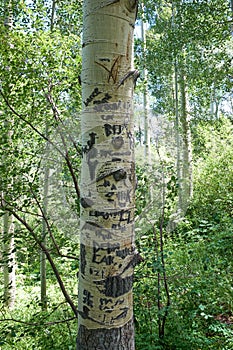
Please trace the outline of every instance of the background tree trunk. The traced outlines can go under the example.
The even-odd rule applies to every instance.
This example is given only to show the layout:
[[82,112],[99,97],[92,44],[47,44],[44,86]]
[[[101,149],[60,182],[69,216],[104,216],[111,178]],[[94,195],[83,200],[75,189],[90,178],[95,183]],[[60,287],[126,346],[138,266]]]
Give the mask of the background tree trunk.
[[[46,241],[47,225],[46,220],[48,208],[48,204],[49,182],[49,178],[50,168],[48,163],[46,163],[44,170],[43,193],[43,208],[42,229],[41,240],[45,247],[46,245]],[[46,264],[46,256],[45,252],[41,249],[40,258],[40,271],[41,293],[41,304],[42,310],[47,310],[47,284],[46,277],[47,273]],[[53,0],[51,6],[51,10],[50,31],[52,32],[54,28],[55,15],[56,5],[56,0]],[[49,138],[49,126],[48,121],[46,118],[45,134],[46,138]],[[49,156],[49,143],[47,141],[46,147],[46,151],[45,149],[46,156]]]
[[182,197],[181,202],[181,208],[182,215],[184,215],[190,200],[193,194],[193,183],[192,160],[192,147],[191,138],[190,119],[189,102],[188,98],[186,78],[184,70],[181,65],[179,72],[180,99],[180,103],[181,107],[180,112],[180,119],[182,134],[182,182],[181,180],[182,185],[182,189],[181,193]]
[[[15,255],[14,227],[14,223],[11,215],[6,211],[3,216],[2,246],[3,264],[4,288],[4,303],[6,307],[12,308],[14,307],[15,299],[16,288]],[[5,19],[4,24],[9,32],[13,26],[13,14],[12,1],[10,0],[8,1],[4,1],[4,10],[5,12],[4,17]],[[5,126],[5,132],[3,146],[7,153],[7,148],[11,146],[12,136],[13,122],[9,122],[6,117]],[[7,185],[3,185],[2,191],[2,195],[3,203],[7,200],[7,192],[9,188],[9,184]],[[5,109],[6,116],[8,112],[7,109]],[[3,158],[8,157],[5,154]],[[4,158],[3,162],[4,165]]]
[[3,242],[2,246],[3,252],[3,265],[4,287],[4,303],[6,307],[13,308],[15,301],[16,283],[15,268],[14,237],[14,224],[12,219],[12,215],[6,212],[3,217]]
[[150,171],[151,165],[151,155],[150,134],[150,125],[149,104],[148,83],[148,72],[146,68],[146,34],[144,10],[144,4],[141,5],[142,9],[141,31],[142,44],[143,68],[142,72],[143,86],[143,102],[144,124],[144,148],[145,164],[148,165]]
[[[42,226],[41,241],[45,247],[47,242],[47,241],[46,237],[48,228],[47,227],[46,219],[48,210],[48,203],[49,181],[49,174],[50,170],[48,164],[45,164],[44,174],[43,191],[43,211]],[[45,251],[41,250],[40,255],[40,272],[41,294],[41,304],[42,310],[46,310],[47,308],[47,288],[46,273],[47,275],[46,262],[47,260]],[[50,154],[49,153],[49,145],[47,142],[46,149],[46,155]],[[48,122],[45,123],[47,123],[46,128],[46,137],[48,137]]]
[[81,220],[79,288],[79,321],[77,343],[77,349],[81,350],[100,349],[100,348],[134,350],[133,304],[132,292],[133,274],[133,268],[139,259],[135,250],[134,239],[134,211],[135,201],[134,197],[135,185],[133,123],[133,91],[137,74],[133,67],[133,33],[137,7],[137,1],[113,1],[85,0],[83,7],[84,14],[83,43],[82,96],[83,103],[82,124],[82,151],[81,194]]

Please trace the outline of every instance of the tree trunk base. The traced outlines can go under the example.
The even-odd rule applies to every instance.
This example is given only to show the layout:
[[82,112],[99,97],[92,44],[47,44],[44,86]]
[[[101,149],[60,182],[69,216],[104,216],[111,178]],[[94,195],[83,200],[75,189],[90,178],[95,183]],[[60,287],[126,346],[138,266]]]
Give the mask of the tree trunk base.
[[122,327],[118,328],[112,328],[108,329],[104,328],[92,329],[88,329],[84,326],[80,324],[77,340],[77,350],[135,350],[134,343],[134,329],[133,320],[131,320]]

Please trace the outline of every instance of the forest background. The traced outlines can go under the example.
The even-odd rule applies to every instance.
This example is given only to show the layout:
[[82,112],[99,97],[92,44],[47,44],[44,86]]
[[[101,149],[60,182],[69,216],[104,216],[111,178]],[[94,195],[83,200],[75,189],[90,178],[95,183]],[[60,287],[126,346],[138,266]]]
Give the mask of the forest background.
[[[138,19],[135,31],[135,66],[140,73],[135,90],[135,136],[137,181],[136,200],[136,242],[143,261],[135,270],[134,305],[137,349],[220,349],[233,350],[233,238],[232,234],[233,194],[233,117],[232,87],[233,83],[232,55],[233,2],[228,0],[182,1],[147,1],[139,4]],[[79,175],[82,149],[80,138],[81,88],[80,76],[81,66],[82,1],[27,1],[1,0],[0,5],[0,124],[1,160],[0,175],[1,205],[0,209],[2,240],[1,250],[0,323],[0,349],[52,349],[74,349],[77,330],[77,283],[79,240]]]

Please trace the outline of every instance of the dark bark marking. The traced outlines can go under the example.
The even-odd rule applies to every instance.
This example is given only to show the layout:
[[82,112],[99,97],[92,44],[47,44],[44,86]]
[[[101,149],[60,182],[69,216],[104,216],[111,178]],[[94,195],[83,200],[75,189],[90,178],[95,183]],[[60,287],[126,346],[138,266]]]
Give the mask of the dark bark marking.
[[[103,68],[109,73],[108,78],[108,83],[109,83],[111,78],[112,78],[114,83],[116,83],[118,72],[119,65],[118,62],[120,60],[121,56],[119,55],[114,61],[112,65],[111,69],[108,68],[103,64],[96,61],[94,62]],[[120,0],[115,1],[117,2]]]
[[91,199],[87,198],[81,198],[80,202],[82,207],[85,208],[91,207],[93,205],[93,201]]
[[101,93],[98,88],[95,88],[94,90],[84,103],[86,107],[92,102],[94,98],[100,94],[101,94]]
[[113,120],[114,119],[114,115],[112,114],[108,114],[110,115],[101,115],[102,120]]
[[92,149],[96,142],[96,138],[97,134],[93,132],[91,132],[90,134],[89,132],[90,139],[88,140],[86,145],[82,147],[82,156],[87,153]]
[[126,222],[128,225],[131,221],[131,210],[127,209],[128,210],[123,210],[122,208],[122,210],[114,212],[107,212],[94,210],[90,210],[89,215],[90,216],[98,217],[102,217],[104,220],[108,220],[110,218],[118,218],[119,223],[113,227],[111,228],[118,228],[122,222]]
[[108,123],[104,124],[104,128],[106,137],[110,136],[111,135],[121,135],[124,130],[127,130],[127,125],[125,125],[113,124],[115,125],[107,124]]
[[105,93],[105,95],[101,100],[97,100],[93,101],[93,103],[94,105],[99,104],[108,103],[108,101],[113,97],[107,93]]
[[124,140],[122,136],[116,136],[118,137],[113,137],[112,140],[112,144],[115,149],[120,149],[124,144]]
[[[114,256],[110,255],[110,254],[114,252],[120,248],[120,244],[118,243],[114,243],[112,244],[108,242],[99,244],[98,242],[94,241],[93,244],[93,253],[92,262],[97,264],[106,263],[106,265],[110,265],[113,264],[114,260]],[[104,252],[105,254],[104,256],[101,254],[98,253]]]
[[108,297],[118,297],[125,294],[131,290],[133,285],[133,275],[123,278],[120,276],[108,276],[104,282],[104,289],[105,287],[104,294]]
[[84,289],[83,294],[83,303],[92,308],[93,308],[93,296],[88,290]]
[[127,173],[124,169],[120,169],[116,171],[112,174],[114,179],[114,180],[118,182],[119,181],[127,178]]
[[87,154],[87,162],[89,169],[90,177],[92,181],[94,180],[95,176],[95,171],[98,164],[98,160],[96,159],[98,154],[98,153],[97,149],[92,146],[93,148],[89,150],[89,152]]
[[84,274],[85,274],[86,260],[86,252],[85,245],[81,243],[80,246],[80,255],[81,267],[80,265],[81,273]]

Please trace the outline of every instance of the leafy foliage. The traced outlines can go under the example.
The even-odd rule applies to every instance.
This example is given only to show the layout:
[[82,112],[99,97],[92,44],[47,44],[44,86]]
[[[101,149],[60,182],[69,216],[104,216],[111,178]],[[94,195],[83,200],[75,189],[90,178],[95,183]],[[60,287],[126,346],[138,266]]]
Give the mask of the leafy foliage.
[[[136,245],[144,260],[135,270],[134,298],[136,335],[136,349],[165,350],[233,350],[233,291],[232,287],[233,265],[232,219],[233,213],[233,168],[232,119],[231,110],[226,111],[221,105],[232,93],[232,40],[231,36],[232,16],[228,1],[156,1],[144,1],[145,17],[150,26],[147,32],[147,46],[146,63],[142,59],[141,39],[136,40],[136,62],[139,68],[145,64],[149,72],[149,92],[156,97],[153,101],[153,109],[160,118],[173,127],[175,114],[174,93],[174,63],[185,65],[190,100],[194,158],[194,194],[184,218],[170,230],[169,223],[175,210],[179,187],[175,166],[174,141],[171,136],[164,141],[159,138],[153,141],[153,166],[149,171],[139,161],[137,165]],[[47,224],[47,247],[68,292],[75,304],[77,299],[76,275],[78,270],[78,259],[74,259],[78,250],[79,203],[70,172],[70,166],[78,176],[81,159],[78,113],[81,107],[79,77],[81,66],[81,1],[60,1],[56,5],[56,16],[53,17],[53,1],[12,1],[12,12],[1,0],[0,13],[0,144],[0,156],[3,160],[0,165],[0,189],[10,209],[19,214],[31,228],[32,232],[18,222],[15,229],[15,250],[17,261],[17,299],[14,311],[5,309],[2,297],[0,301],[0,349],[75,350],[76,318],[64,298],[51,267],[47,266],[48,300],[48,309],[41,311],[39,257],[43,214],[44,174],[46,168],[50,168],[48,206],[46,214]],[[164,337],[159,332],[159,324],[165,315],[166,319]],[[5,25],[7,16],[13,16],[12,29]],[[167,281],[171,302],[167,305],[167,292],[163,281]],[[4,215],[6,208],[2,205],[0,215]],[[3,251],[0,257],[1,265],[5,257]],[[215,105],[215,110],[211,112],[212,101]],[[1,283],[0,292],[1,297],[4,289]],[[154,198],[150,199],[151,186]],[[138,90],[144,88],[141,81]],[[158,147],[163,157],[158,156]],[[1,269],[0,280],[4,280]]]

